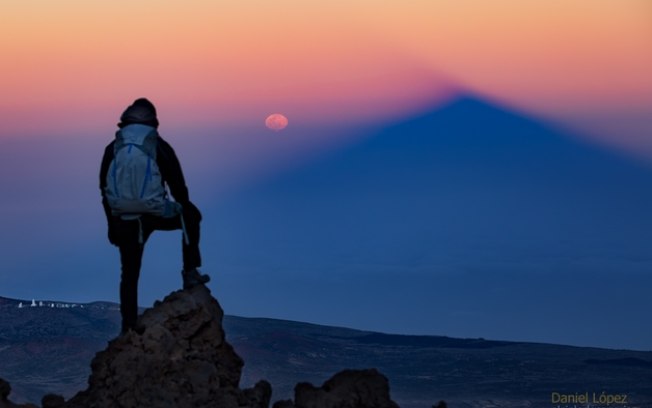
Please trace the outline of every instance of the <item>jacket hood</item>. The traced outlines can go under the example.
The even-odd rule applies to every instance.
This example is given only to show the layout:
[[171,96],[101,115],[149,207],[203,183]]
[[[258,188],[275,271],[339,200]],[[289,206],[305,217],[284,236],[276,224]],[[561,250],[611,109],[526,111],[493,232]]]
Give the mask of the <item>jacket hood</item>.
[[154,105],[146,98],[139,98],[134,101],[123,113],[120,118],[120,123],[117,125],[122,128],[128,125],[137,123],[151,126],[155,128],[159,126],[156,109]]

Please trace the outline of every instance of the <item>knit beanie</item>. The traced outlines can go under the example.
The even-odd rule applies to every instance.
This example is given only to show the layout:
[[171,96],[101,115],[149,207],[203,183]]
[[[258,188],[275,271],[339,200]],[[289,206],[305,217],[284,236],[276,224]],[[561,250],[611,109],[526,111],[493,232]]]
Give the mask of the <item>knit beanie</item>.
[[155,106],[146,98],[139,98],[134,101],[123,113],[120,118],[120,123],[117,125],[121,128],[130,124],[138,123],[148,125],[157,128],[159,125]]

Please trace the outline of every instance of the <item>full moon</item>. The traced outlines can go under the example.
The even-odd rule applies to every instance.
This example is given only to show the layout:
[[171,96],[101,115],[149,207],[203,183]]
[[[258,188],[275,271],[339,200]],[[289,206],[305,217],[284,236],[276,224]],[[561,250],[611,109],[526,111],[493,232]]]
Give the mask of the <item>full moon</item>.
[[285,128],[288,124],[288,119],[284,115],[277,113],[269,115],[266,119],[265,122],[266,127],[270,129],[275,131],[279,131]]

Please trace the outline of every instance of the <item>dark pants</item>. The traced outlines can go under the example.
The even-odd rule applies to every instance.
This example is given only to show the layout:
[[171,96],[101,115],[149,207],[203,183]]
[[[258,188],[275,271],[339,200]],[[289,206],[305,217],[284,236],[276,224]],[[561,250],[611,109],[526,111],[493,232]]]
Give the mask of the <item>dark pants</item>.
[[[122,330],[125,331],[130,328],[135,328],[138,314],[138,282],[141,266],[143,252],[145,243],[154,230],[160,230],[169,231],[182,229],[181,216],[177,216],[170,218],[164,218],[147,215],[142,215],[140,220],[127,220],[117,219],[115,225],[121,259],[120,306],[122,318]],[[201,258],[199,248],[201,214],[193,204],[183,211],[183,218],[188,239],[188,244],[182,239],[183,261],[183,269],[191,269],[201,266]]]

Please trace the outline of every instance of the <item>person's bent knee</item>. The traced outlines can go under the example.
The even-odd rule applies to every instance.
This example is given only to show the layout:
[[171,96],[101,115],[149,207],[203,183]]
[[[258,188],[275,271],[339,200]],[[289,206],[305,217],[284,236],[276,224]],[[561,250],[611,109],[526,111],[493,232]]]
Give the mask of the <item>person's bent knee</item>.
[[189,202],[182,207],[184,221],[187,223],[193,222],[198,224],[202,220],[202,216],[200,210],[191,202]]

